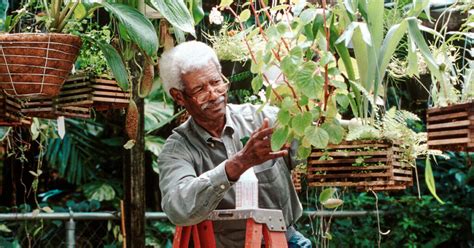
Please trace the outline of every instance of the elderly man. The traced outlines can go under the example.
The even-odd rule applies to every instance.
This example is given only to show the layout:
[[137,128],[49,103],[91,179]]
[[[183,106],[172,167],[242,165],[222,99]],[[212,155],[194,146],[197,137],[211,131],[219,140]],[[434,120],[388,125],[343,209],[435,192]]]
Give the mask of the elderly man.
[[[177,225],[193,225],[205,220],[211,211],[218,209],[235,209],[235,191],[233,185],[246,170],[253,167],[259,183],[259,208],[282,210],[288,229],[286,234],[289,247],[311,247],[311,243],[298,232],[292,226],[302,213],[302,208],[291,180],[290,171],[296,164],[286,148],[273,152],[270,146],[270,139],[276,117],[277,109],[272,107],[264,107],[262,112],[257,112],[258,106],[247,104],[239,105],[227,104],[227,91],[230,84],[224,80],[218,59],[213,49],[201,42],[192,41],[183,43],[164,53],[160,61],[160,74],[165,89],[179,105],[184,107],[192,117],[175,129],[167,141],[158,159],[160,174],[160,188],[162,192],[162,206],[171,221]],[[245,236],[245,221],[227,221],[219,222],[215,221],[214,226],[217,247],[243,247]],[[242,140],[246,137],[250,137],[244,146]]]

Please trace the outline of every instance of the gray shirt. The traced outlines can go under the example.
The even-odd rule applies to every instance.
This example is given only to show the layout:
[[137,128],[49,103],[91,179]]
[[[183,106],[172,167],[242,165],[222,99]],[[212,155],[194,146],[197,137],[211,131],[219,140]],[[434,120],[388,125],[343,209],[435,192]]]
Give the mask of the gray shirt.
[[[228,159],[243,148],[241,139],[249,136],[262,125],[264,118],[269,118],[271,127],[274,124],[278,108],[265,106],[262,111],[257,113],[258,106],[248,104],[238,105],[228,104],[226,111],[226,123],[221,138],[214,138],[191,118],[181,125],[173,130],[173,134],[168,138],[158,159],[158,164],[160,172],[160,187],[162,195],[162,208],[172,222],[177,225],[193,225],[205,220],[214,209],[235,209],[235,191],[232,183],[228,180],[225,170],[225,164]],[[288,226],[294,223],[302,215],[302,208],[291,180],[290,171],[296,165],[294,159],[284,158],[278,158],[253,167],[259,183],[259,207],[267,209],[281,209]],[[245,221],[215,221],[214,225],[217,247],[243,247],[245,236]],[[294,149],[290,153],[290,157],[294,158]]]

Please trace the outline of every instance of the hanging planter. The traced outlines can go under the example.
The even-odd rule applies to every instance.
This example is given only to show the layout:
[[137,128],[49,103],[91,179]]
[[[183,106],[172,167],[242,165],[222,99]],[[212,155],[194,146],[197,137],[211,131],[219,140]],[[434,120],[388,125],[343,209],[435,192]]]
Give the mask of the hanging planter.
[[42,33],[21,33],[19,34],[0,34],[0,87],[6,94],[21,97],[52,97],[58,95],[61,87],[71,70],[82,43],[80,37],[66,34],[50,33],[46,34]]
[[47,119],[55,119],[60,116],[63,116],[69,118],[83,118],[83,119],[91,117],[91,112],[89,107],[79,106],[58,106],[57,102],[57,98],[48,98],[44,97],[40,98],[29,99],[21,103],[21,113],[27,116],[31,117],[35,117]]
[[83,76],[76,77],[72,77],[66,82],[61,90],[58,100],[58,106],[62,107],[73,106],[82,106],[93,107],[98,111],[103,111],[111,109],[118,109],[125,108],[129,105],[130,94],[124,91],[120,88],[115,80],[105,77],[96,77],[90,78]]
[[474,152],[474,100],[473,102],[452,105],[445,107],[428,109],[427,114],[428,146],[431,149],[435,149],[451,151],[459,151]]
[[16,99],[12,97],[2,94],[0,94],[0,126],[14,126],[27,125],[25,126],[31,125],[31,118],[26,117],[21,114],[21,109],[20,102]]
[[357,187],[358,190],[372,190],[376,191],[395,190],[402,190],[413,184],[412,167],[407,163],[403,161],[403,152],[399,144],[393,143],[386,141],[347,141],[337,145],[331,145],[325,150],[320,150],[314,149],[308,159],[307,174],[308,186],[313,187]]

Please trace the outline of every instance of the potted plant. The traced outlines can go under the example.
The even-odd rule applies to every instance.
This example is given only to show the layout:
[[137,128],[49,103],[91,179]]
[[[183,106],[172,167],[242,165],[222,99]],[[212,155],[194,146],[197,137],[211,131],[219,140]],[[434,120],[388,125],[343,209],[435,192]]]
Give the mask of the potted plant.
[[451,36],[439,36],[437,41],[439,45],[434,52],[437,60],[443,67],[439,77],[431,77],[432,82],[430,95],[432,102],[432,107],[427,110],[428,147],[435,149],[457,151],[474,151],[474,65],[474,61],[464,56],[459,56],[465,53],[464,48],[455,46],[454,42],[460,39],[471,39],[469,30],[474,22],[474,16],[471,16],[463,26],[463,30]]
[[[252,59],[251,71],[257,75],[252,82],[253,89],[258,92],[264,85],[267,101],[280,107],[272,139],[272,149],[278,149],[289,140],[295,140],[299,143],[298,154],[301,158],[309,158],[308,166],[313,166],[312,161],[321,159],[327,147],[338,150],[338,143],[346,147],[340,149],[355,148],[355,157],[350,159],[357,160],[357,153],[366,148],[386,156],[372,159],[377,164],[387,162],[389,156],[392,161],[386,165],[389,169],[385,174],[397,171],[381,181],[380,172],[371,178],[372,183],[361,182],[366,180],[339,186],[369,186],[373,189],[383,189],[378,186],[390,186],[399,185],[400,190],[406,182],[411,183],[411,166],[406,165],[413,162],[413,158],[401,164],[401,154],[409,147],[396,147],[400,140],[388,141],[382,144],[376,140],[382,136],[376,136],[369,142],[361,142],[343,143],[346,131],[341,124],[340,114],[345,109],[351,110],[363,127],[378,130],[384,117],[379,115],[379,106],[384,105],[383,80],[387,66],[401,38],[406,34],[421,51],[423,56],[430,64],[430,70],[437,72],[439,66],[434,62],[430,53],[425,51],[426,43],[421,35],[416,17],[423,9],[423,5],[414,5],[405,17],[388,28],[388,33],[384,32],[383,20],[384,2],[376,1],[370,6],[364,2],[357,5],[350,0],[337,5],[331,10],[324,7],[320,9],[310,4],[284,5],[268,8],[263,3],[262,10],[255,10],[251,1],[239,15],[228,7],[231,1],[224,1],[220,4],[233,13],[242,30],[247,34],[244,38]],[[279,68],[282,80],[280,84],[276,85],[268,79],[266,72],[271,67]],[[265,43],[262,49],[256,49],[247,42],[257,34],[261,35]],[[245,29],[243,24],[252,14],[257,22],[253,28]],[[318,176],[308,175],[309,184],[321,174],[331,174],[321,169]],[[369,169],[360,169],[358,177],[362,179]],[[348,48],[351,43],[356,58],[352,58]],[[265,24],[260,22],[259,15],[266,16]],[[280,21],[275,20],[279,12],[283,16]],[[329,186],[327,183],[316,186]],[[314,152],[321,153],[311,157]],[[347,175],[342,175],[346,181]]]
[[[251,76],[250,69],[250,55],[245,43],[242,40],[244,33],[232,29],[228,23],[224,23],[217,34],[211,34],[205,33],[205,36],[212,45],[220,61],[222,68],[222,73],[232,82],[231,88],[232,90],[237,89],[250,89]],[[251,41],[252,45],[257,45],[260,43],[255,40]],[[212,11],[218,11],[217,9]]]
[[[60,88],[66,79],[79,52],[81,41],[79,37],[60,33],[67,31],[68,23],[74,19],[79,21],[93,14],[95,10],[103,7],[115,17],[123,28],[122,32],[128,35],[131,42],[137,44],[140,50],[147,56],[153,56],[157,50],[157,39],[155,30],[151,22],[135,9],[125,5],[113,3],[103,3],[85,4],[79,1],[75,2],[60,0],[53,0],[48,6],[42,5],[40,13],[28,13],[29,1],[12,20],[17,20],[29,15],[34,15],[37,21],[35,26],[48,33],[27,33],[13,34],[5,33],[0,36],[0,40],[3,50],[3,63],[0,67],[0,87],[5,93],[22,97],[44,96],[49,97],[56,96],[59,92]],[[99,46],[102,50],[115,76],[123,88],[128,86],[128,75],[123,62],[117,51],[109,44],[99,42]],[[13,31],[19,21],[13,21],[6,28],[7,32]]]

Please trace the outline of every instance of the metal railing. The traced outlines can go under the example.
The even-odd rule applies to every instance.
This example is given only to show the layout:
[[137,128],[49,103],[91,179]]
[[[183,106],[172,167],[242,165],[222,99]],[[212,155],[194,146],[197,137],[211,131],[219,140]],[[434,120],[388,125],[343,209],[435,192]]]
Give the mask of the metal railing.
[[[0,224],[6,224],[11,227],[11,240],[16,239],[22,247],[102,247],[111,243],[120,243],[117,239],[120,228],[120,212],[71,212],[35,213],[0,213]],[[318,217],[356,217],[377,214],[374,211],[305,211],[304,216],[313,218]],[[168,218],[164,212],[145,212],[145,218],[148,224],[159,221],[167,221]],[[379,214],[384,214],[384,212],[379,212]],[[2,243],[0,238],[0,248]]]

